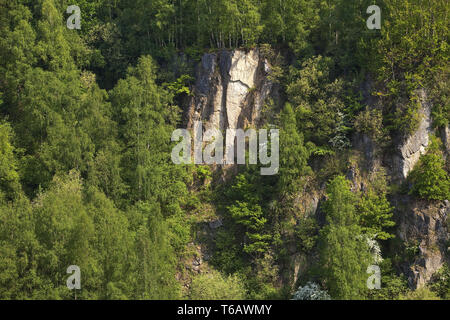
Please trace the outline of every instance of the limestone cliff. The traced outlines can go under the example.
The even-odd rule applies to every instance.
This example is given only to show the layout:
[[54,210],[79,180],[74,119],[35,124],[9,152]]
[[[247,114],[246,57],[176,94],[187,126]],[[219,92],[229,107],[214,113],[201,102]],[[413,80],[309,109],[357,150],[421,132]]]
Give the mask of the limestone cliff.
[[420,121],[417,130],[411,135],[402,140],[398,145],[397,153],[393,156],[393,172],[394,178],[397,178],[401,180],[406,179],[410,171],[412,170],[419,160],[421,155],[425,153],[429,143],[429,136],[432,131],[431,120],[431,105],[427,99],[427,95],[424,90],[420,90],[418,93],[420,100],[420,110],[419,108]]
[[[194,123],[200,120],[204,130],[215,128],[221,130],[253,127],[257,127],[261,124],[262,108],[269,97],[278,96],[276,86],[270,79],[271,66],[257,48],[249,51],[240,50],[226,51],[205,54],[196,68],[196,81],[192,91],[193,95],[185,108],[185,122],[188,129],[193,129]],[[409,283],[412,288],[420,287],[427,283],[449,257],[448,250],[450,237],[447,223],[450,212],[450,202],[430,202],[418,200],[411,196],[394,194],[390,198],[392,204],[395,208],[396,236],[406,246],[417,248],[412,257],[401,262],[402,271],[408,278]],[[393,138],[394,145],[387,152],[366,134],[355,133],[352,139],[352,147],[347,178],[352,181],[352,190],[356,192],[365,191],[368,184],[379,174],[388,173],[387,179],[390,183],[402,185],[427,149],[432,130],[431,105],[424,89],[418,92],[420,107],[420,120],[417,129],[410,136]],[[316,187],[315,193],[299,196],[299,208],[321,221],[320,200],[324,195],[325,185]],[[295,248],[291,251],[294,279],[304,266],[306,257],[298,253]],[[366,88],[361,88],[366,104],[374,108],[382,108],[381,102],[371,95],[370,82]],[[450,131],[448,127],[441,132],[442,140],[447,151],[447,159],[450,152]]]
[[[394,215],[396,222],[396,236],[404,246],[393,249],[402,256],[401,269],[408,279],[409,285],[413,289],[422,287],[430,281],[434,273],[438,271],[449,258],[449,243],[450,238],[448,222],[450,211],[450,201],[429,201],[419,200],[412,196],[401,194],[394,194],[390,196],[391,204],[395,207]],[[352,140],[353,147],[352,152],[357,160],[350,163],[347,178],[352,181],[352,191],[365,191],[365,186],[381,167],[384,167],[389,174],[388,179],[392,183],[402,184],[417,164],[422,154],[426,152],[432,130],[431,106],[427,98],[426,90],[420,90],[418,94],[420,99],[420,122],[417,129],[410,136],[394,138],[394,152],[384,152],[374,142],[371,138],[364,134],[356,133]],[[447,155],[449,152],[449,131],[446,127],[441,134]],[[366,103],[373,106],[379,106],[379,101],[366,101]]]
[[[410,287],[417,288],[424,286],[431,278],[433,274],[441,268],[448,256],[448,242],[450,238],[447,225],[447,221],[450,210],[449,202],[429,202],[416,199],[410,196],[394,196],[392,200],[396,210],[396,219],[398,224],[397,235],[406,245],[417,249],[411,261],[406,262],[403,266],[404,271],[408,278]],[[430,133],[433,134],[431,112],[432,107],[428,101],[426,91],[422,89],[418,93],[420,100],[420,107],[419,112],[421,117],[419,125],[416,131],[405,139],[398,146],[397,152],[393,157],[392,165],[394,182],[398,178],[403,181],[419,161],[421,155],[425,153],[429,144]],[[444,144],[448,143],[444,132]]]
[[191,100],[187,109],[186,120],[188,128],[193,128],[194,121],[203,121],[204,131],[213,128],[221,130],[240,128],[244,129],[249,126],[257,126],[260,118],[262,108],[273,87],[273,83],[267,77],[270,72],[270,67],[267,61],[262,58],[258,49],[254,49],[247,52],[242,50],[224,51],[204,55],[197,69],[196,81],[193,92],[194,96]]
[[434,273],[439,270],[448,259],[450,237],[447,223],[450,212],[450,205],[449,201],[439,202],[431,202],[416,200],[404,195],[404,197],[396,197],[394,204],[400,210],[397,216],[398,224],[398,237],[405,243],[407,250],[412,256],[402,266],[403,271],[408,278],[409,285],[413,288],[420,288],[430,281]]

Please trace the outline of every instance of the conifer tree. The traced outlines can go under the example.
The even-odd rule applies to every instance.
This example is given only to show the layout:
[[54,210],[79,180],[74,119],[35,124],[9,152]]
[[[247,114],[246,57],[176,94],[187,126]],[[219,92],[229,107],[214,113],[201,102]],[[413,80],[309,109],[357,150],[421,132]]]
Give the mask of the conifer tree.
[[364,298],[367,277],[366,270],[372,260],[365,240],[362,236],[362,231],[358,223],[358,218],[355,211],[355,206],[356,200],[355,196],[350,190],[348,181],[342,176],[338,176],[329,183],[327,190],[327,194],[328,198],[324,206],[327,224],[320,232],[319,246],[320,264],[318,269],[321,277],[324,281],[325,285],[333,299],[360,299]]

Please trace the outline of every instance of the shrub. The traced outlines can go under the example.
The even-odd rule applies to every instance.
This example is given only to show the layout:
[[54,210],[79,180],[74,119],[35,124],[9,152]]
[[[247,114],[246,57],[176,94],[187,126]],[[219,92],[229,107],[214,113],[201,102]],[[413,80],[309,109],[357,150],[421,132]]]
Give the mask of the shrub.
[[355,129],[359,132],[366,134],[373,139],[377,141],[382,139],[384,137],[383,126],[383,118],[381,110],[377,109],[372,109],[366,108],[365,110],[358,114],[355,120]]
[[443,267],[434,274],[432,279],[432,283],[430,287],[433,292],[443,299],[450,299],[450,269],[449,267],[446,263]]
[[225,277],[217,271],[214,270],[208,273],[198,275],[193,279],[190,290],[190,299],[195,300],[241,300],[245,298],[245,291],[241,279],[235,275]]
[[400,300],[440,300],[440,298],[434,293],[427,288],[426,287],[422,288],[421,288],[414,291],[410,291],[409,293],[400,296]]
[[306,218],[301,220],[300,220],[296,228],[296,234],[299,241],[298,245],[301,251],[306,253],[310,251],[315,245],[318,237],[318,224],[314,218]]
[[435,153],[427,154],[422,157],[418,165],[411,173],[411,180],[414,184],[409,194],[413,194],[423,199],[434,200],[445,200],[450,198],[450,179],[448,174],[444,168],[444,162],[441,155]]

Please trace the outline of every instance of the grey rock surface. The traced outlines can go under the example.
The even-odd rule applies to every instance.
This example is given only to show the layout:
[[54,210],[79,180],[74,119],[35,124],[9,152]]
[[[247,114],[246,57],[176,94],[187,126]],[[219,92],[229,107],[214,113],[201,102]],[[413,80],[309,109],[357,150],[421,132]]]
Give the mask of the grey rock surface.
[[411,171],[419,160],[421,155],[425,153],[429,143],[429,136],[432,131],[431,120],[431,106],[427,100],[427,96],[425,90],[420,90],[418,93],[421,105],[419,111],[421,119],[417,130],[399,145],[398,152],[395,154],[393,159],[394,173],[399,179],[406,179]]
[[258,49],[254,49],[247,52],[242,50],[224,51],[212,54],[205,54],[197,69],[196,83],[193,91],[194,95],[189,104],[187,115],[188,128],[193,128],[194,121],[202,121],[204,130],[215,129],[223,130],[240,128],[244,129],[249,125],[256,126],[261,115],[261,109],[266,99],[270,95],[273,85],[267,76],[270,72],[270,65],[261,57]]
[[426,201],[414,200],[406,196],[396,205],[403,209],[398,216],[398,235],[400,239],[404,241],[411,247],[418,246],[413,261],[405,263],[404,270],[407,276],[410,287],[414,289],[422,287],[429,281],[435,272],[439,270],[448,259],[448,242],[450,238],[447,222],[450,212],[450,204],[448,201],[432,203]]

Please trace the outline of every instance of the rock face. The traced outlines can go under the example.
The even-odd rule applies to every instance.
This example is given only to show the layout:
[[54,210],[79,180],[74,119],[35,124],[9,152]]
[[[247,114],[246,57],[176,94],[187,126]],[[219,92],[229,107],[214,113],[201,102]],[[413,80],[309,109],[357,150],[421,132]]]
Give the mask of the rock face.
[[443,136],[443,140],[445,148],[448,154],[450,151],[450,130],[449,126],[446,126],[444,130]]
[[[261,119],[262,108],[268,97],[276,96],[276,88],[269,78],[271,67],[261,55],[257,48],[249,51],[237,50],[205,54],[196,69],[196,82],[192,91],[193,95],[190,99],[185,110],[185,122],[188,129],[194,129],[194,122],[201,122],[204,130],[217,129],[223,132],[227,129],[245,129],[249,127],[258,127]],[[416,200],[409,196],[395,195],[391,202],[396,208],[397,231],[398,237],[414,250],[412,257],[403,263],[402,268],[412,288],[417,288],[425,285],[448,258],[449,235],[447,223],[450,212],[450,202],[429,202]],[[358,155],[347,176],[352,182],[352,190],[356,192],[365,191],[367,183],[380,172],[386,172],[390,174],[393,181],[403,182],[429,146],[429,136],[432,131],[431,120],[431,108],[425,90],[418,91],[421,105],[420,109],[421,119],[417,129],[411,136],[396,141],[397,149],[393,154],[383,155],[374,141],[368,135],[358,134],[353,135],[353,150]],[[321,186],[318,193],[304,199],[299,199],[299,206],[318,220],[321,226],[325,223],[324,214],[320,209],[320,203],[323,199],[323,193],[325,186]],[[295,280],[306,264],[308,259],[293,250],[293,279]],[[211,243],[217,229],[221,227],[222,221],[220,218],[210,223],[204,233]],[[361,88],[369,106],[378,107],[379,101],[371,95],[371,86],[368,80],[366,87]],[[208,250],[203,251],[199,250],[200,259],[192,262],[192,270],[199,272],[201,264],[208,260]],[[449,155],[450,133],[448,126],[442,133],[442,139]]]
[[266,77],[270,72],[270,67],[266,60],[261,57],[258,48],[246,52],[242,50],[224,51],[217,53],[204,55],[201,62],[197,68],[197,80],[193,91],[194,95],[189,104],[187,112],[187,127],[192,129],[195,121],[202,121],[204,130],[213,129],[218,129],[222,131],[226,129],[244,129],[250,125],[257,126],[265,100],[270,94],[274,84]]
[[[397,237],[405,243],[406,251],[401,267],[402,271],[408,278],[409,286],[413,289],[422,287],[430,281],[434,273],[440,269],[446,261],[449,262],[449,242],[450,238],[448,222],[450,211],[450,205],[449,201],[441,202],[434,202],[418,200],[410,196],[397,194],[391,197],[391,204],[396,208],[395,213],[397,228]],[[357,192],[365,189],[364,183],[383,165],[387,165],[387,169],[393,182],[403,182],[418,162],[421,155],[425,153],[430,142],[429,138],[432,131],[431,106],[427,98],[425,90],[420,90],[418,94],[421,106],[419,110],[421,118],[417,130],[408,137],[398,138],[396,142],[397,148],[393,154],[385,154],[379,159],[381,153],[374,142],[366,135],[357,133],[352,137],[353,152],[359,152],[359,161],[353,164],[349,169],[347,177],[352,183],[352,190]],[[447,127],[442,133],[442,139],[448,155],[450,137],[450,133]],[[366,103],[374,107],[381,107],[376,99],[367,94]],[[362,92],[371,92],[370,82],[366,89],[362,88]],[[402,248],[397,247],[398,253],[403,252]]]
[[404,197],[398,204],[400,208],[405,208],[399,217],[399,222],[398,237],[407,243],[410,249],[414,254],[413,260],[404,264],[404,271],[408,278],[410,287],[414,289],[422,287],[431,279],[432,275],[442,267],[445,261],[448,261],[448,246],[450,238],[447,222],[450,214],[450,205],[449,201],[438,203],[432,203],[424,201],[415,201],[408,197]]
[[[413,289],[422,287],[430,281],[434,273],[439,270],[448,259],[448,249],[450,237],[448,227],[448,217],[450,213],[450,205],[448,201],[442,202],[434,202],[418,200],[408,196],[396,195],[393,200],[393,204],[396,208],[396,217],[398,228],[397,234],[401,240],[405,242],[408,255],[411,255],[403,265],[402,269],[408,278],[409,286]],[[392,157],[392,170],[391,174],[394,181],[403,182],[419,160],[421,155],[425,153],[430,142],[429,137],[432,132],[431,106],[428,100],[425,90],[420,90],[418,94],[421,106],[419,110],[421,118],[418,128],[414,133],[399,143],[397,151]],[[449,134],[447,127],[441,136],[448,153],[448,142]]]
[[432,131],[431,122],[431,106],[427,100],[427,96],[424,90],[420,90],[418,93],[420,98],[421,106],[419,111],[421,118],[418,129],[402,143],[400,145],[396,154],[394,155],[393,160],[394,178],[401,180],[406,179],[411,170],[412,170],[419,160],[421,155],[424,154],[429,143],[429,135]]

